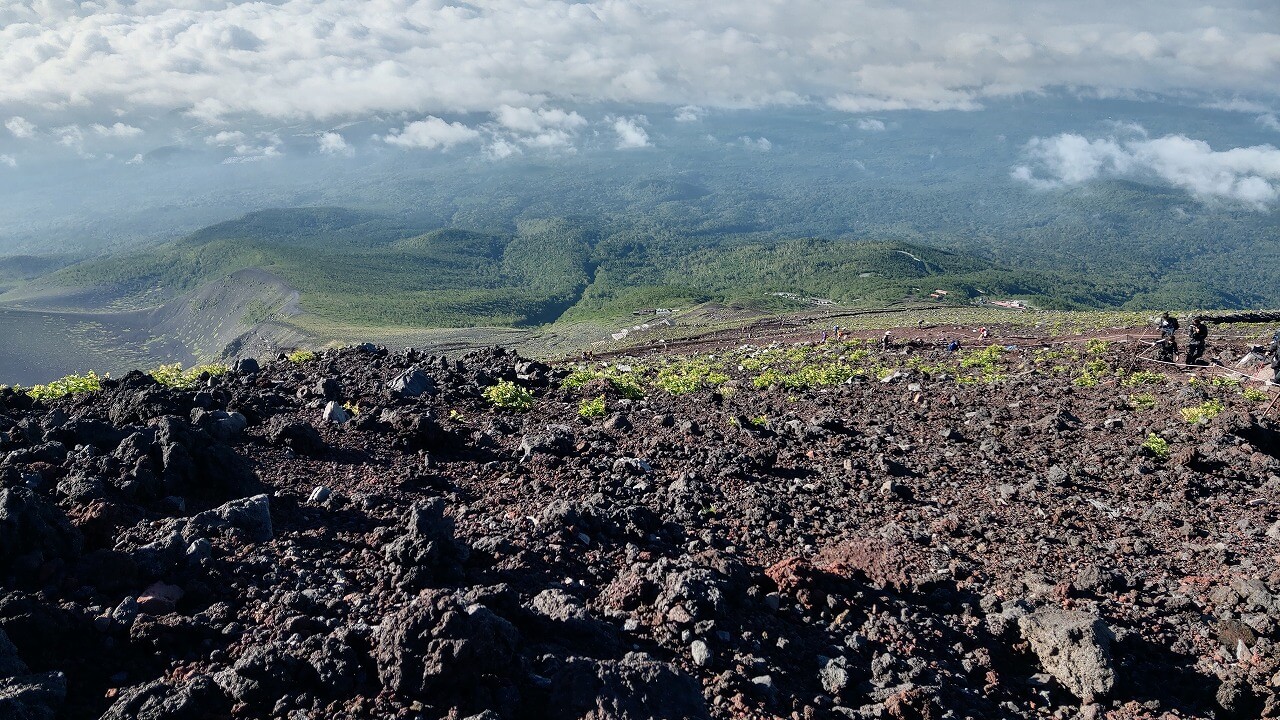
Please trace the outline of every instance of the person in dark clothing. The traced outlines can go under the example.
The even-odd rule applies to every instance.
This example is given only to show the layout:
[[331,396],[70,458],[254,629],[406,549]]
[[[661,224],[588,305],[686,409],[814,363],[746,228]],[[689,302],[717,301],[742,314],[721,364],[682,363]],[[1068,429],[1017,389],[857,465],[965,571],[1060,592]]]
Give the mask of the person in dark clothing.
[[1164,362],[1173,362],[1177,353],[1177,346],[1175,337],[1172,335],[1162,335],[1160,339],[1154,343],[1156,360]]
[[1200,364],[1200,359],[1204,352],[1208,330],[1203,321],[1198,317],[1192,319],[1191,324],[1188,329],[1188,335],[1189,341],[1185,358],[1186,365],[1193,365]]
[[1272,342],[1268,348],[1268,352],[1272,358],[1271,365],[1273,372],[1272,384],[1280,384],[1280,330],[1277,330],[1273,336]]
[[1176,318],[1171,317],[1167,311],[1161,315],[1158,325],[1162,337],[1172,337],[1179,328],[1179,324]]

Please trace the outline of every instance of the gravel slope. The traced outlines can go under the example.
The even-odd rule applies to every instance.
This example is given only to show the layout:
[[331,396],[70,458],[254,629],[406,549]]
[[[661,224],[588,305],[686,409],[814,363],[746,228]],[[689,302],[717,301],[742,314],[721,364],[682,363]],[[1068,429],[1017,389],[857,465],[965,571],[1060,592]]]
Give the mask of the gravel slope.
[[[667,366],[708,365],[721,374],[678,396],[649,385],[638,400],[607,378],[561,387],[572,368],[547,366],[496,348],[451,360],[366,346],[324,352],[314,360],[241,367],[194,390],[171,390],[135,373],[96,393],[42,404],[0,389],[0,716],[18,718],[715,718],[1276,717],[1280,604],[1277,422],[1263,417],[1271,399],[1252,400],[1205,368],[1194,385],[1182,373],[1133,385],[1140,343],[1120,343],[1060,356],[1021,347],[996,354],[986,383],[931,346],[905,356],[856,343],[815,348],[742,348]],[[768,369],[847,361],[876,367],[845,382],[807,387],[753,380]],[[494,409],[481,393],[501,380],[512,380],[535,396],[529,411]],[[633,375],[652,380],[662,357],[628,361]],[[1219,406],[1216,416],[1187,423],[1182,408]],[[580,402],[604,396],[605,413],[583,420]],[[1167,459],[1142,446],[1153,433],[1168,443]],[[360,411],[340,424],[342,404]]]

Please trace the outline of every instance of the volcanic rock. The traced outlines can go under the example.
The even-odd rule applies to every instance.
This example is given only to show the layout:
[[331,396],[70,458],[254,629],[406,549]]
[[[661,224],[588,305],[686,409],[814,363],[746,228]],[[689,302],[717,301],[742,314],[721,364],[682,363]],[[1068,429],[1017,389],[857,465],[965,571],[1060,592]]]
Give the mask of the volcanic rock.
[[1110,651],[1113,635],[1101,619],[1088,613],[1050,608],[1046,608],[1021,617],[1018,622],[1023,637],[1029,642],[1043,669],[1055,678],[1069,691],[1087,703],[1109,694],[1115,686],[1116,676]]

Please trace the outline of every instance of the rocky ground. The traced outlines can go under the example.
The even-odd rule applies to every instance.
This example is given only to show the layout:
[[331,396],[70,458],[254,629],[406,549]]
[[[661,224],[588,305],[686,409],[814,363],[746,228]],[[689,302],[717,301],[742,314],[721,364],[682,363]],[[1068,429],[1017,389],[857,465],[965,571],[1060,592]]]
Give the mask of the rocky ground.
[[[186,391],[164,387],[137,372],[100,391],[43,403],[0,389],[0,718],[261,718],[1251,718],[1280,716],[1277,635],[1280,629],[1280,446],[1266,398],[1248,397],[1217,371],[1151,377],[1131,386],[1142,344],[1130,341],[1074,354],[1020,347],[1001,353],[983,380],[931,345],[909,356],[856,344],[823,348],[826,355],[857,352],[876,372],[810,387],[753,380],[787,348],[743,348],[698,360],[724,373],[673,393],[650,384],[637,391],[607,378],[565,384],[572,368],[547,366],[498,349],[447,359],[368,346],[329,351],[307,361],[249,362]],[[504,379],[533,393],[528,410],[496,408],[481,393]],[[582,401],[604,396],[604,413],[582,411]],[[1182,409],[1209,405],[1218,411],[1186,417]],[[652,379],[633,366],[608,371]]]

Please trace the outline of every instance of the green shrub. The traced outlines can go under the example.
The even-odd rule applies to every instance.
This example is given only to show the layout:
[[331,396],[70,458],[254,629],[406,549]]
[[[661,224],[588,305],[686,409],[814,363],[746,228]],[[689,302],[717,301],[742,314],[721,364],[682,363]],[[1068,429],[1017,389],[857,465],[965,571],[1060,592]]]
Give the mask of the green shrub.
[[1141,446],[1145,450],[1154,457],[1160,460],[1167,460],[1170,455],[1170,450],[1168,442],[1154,433],[1150,433]]
[[481,395],[497,408],[525,411],[533,407],[534,399],[532,393],[510,381],[501,381],[495,385],[485,389]]
[[1168,379],[1162,373],[1144,370],[1135,372],[1129,375],[1123,379],[1122,384],[1130,387],[1145,384],[1153,384],[1162,382]]
[[1104,353],[1109,349],[1110,345],[1108,341],[1097,339],[1086,341],[1085,350],[1089,355],[1099,355]]
[[673,395],[687,394],[703,387],[715,387],[728,381],[729,377],[711,366],[708,362],[699,360],[686,360],[670,364],[660,369],[654,380],[655,385]]
[[1245,388],[1242,392],[1242,396],[1247,400],[1254,402],[1260,402],[1264,401],[1268,398],[1268,394],[1264,391],[1256,388]]
[[101,390],[101,378],[91,370],[83,375],[69,375],[51,382],[45,385],[38,385],[26,390],[27,394],[35,400],[47,400],[60,398],[66,396]]
[[193,387],[202,375],[206,374],[211,377],[221,375],[230,371],[230,367],[222,364],[208,364],[194,366],[184,371],[179,362],[169,365],[162,365],[152,370],[148,374],[159,383],[166,386],[179,389],[185,389]]
[[1156,404],[1156,398],[1150,393],[1143,393],[1139,394],[1134,394],[1129,396],[1130,403],[1135,407],[1139,409],[1152,409]]
[[601,395],[596,398],[584,400],[579,404],[578,415],[583,418],[597,418],[603,416],[606,411],[605,395]]
[[1241,384],[1240,380],[1233,377],[1225,376],[1219,376],[1214,378],[1209,382],[1213,387],[1226,388],[1238,388]]
[[996,364],[1004,351],[1003,348],[997,345],[991,345],[981,350],[971,352],[964,357],[960,362],[960,366],[964,368],[990,368],[994,369]]
[[1225,408],[1221,401],[1216,399],[1210,399],[1198,406],[1189,407],[1181,409],[1181,413],[1185,422],[1192,423],[1197,423],[1203,420],[1211,420],[1221,413]]
[[611,384],[619,394],[627,398],[635,400],[643,399],[645,395],[643,383],[638,373],[631,371],[622,372],[612,367],[605,370],[596,370],[580,369],[573,372],[562,381],[561,387],[570,390],[580,390],[589,383],[596,380],[604,380]]
[[316,353],[312,351],[303,349],[299,349],[287,354],[286,357],[290,362],[301,363],[315,359]]

